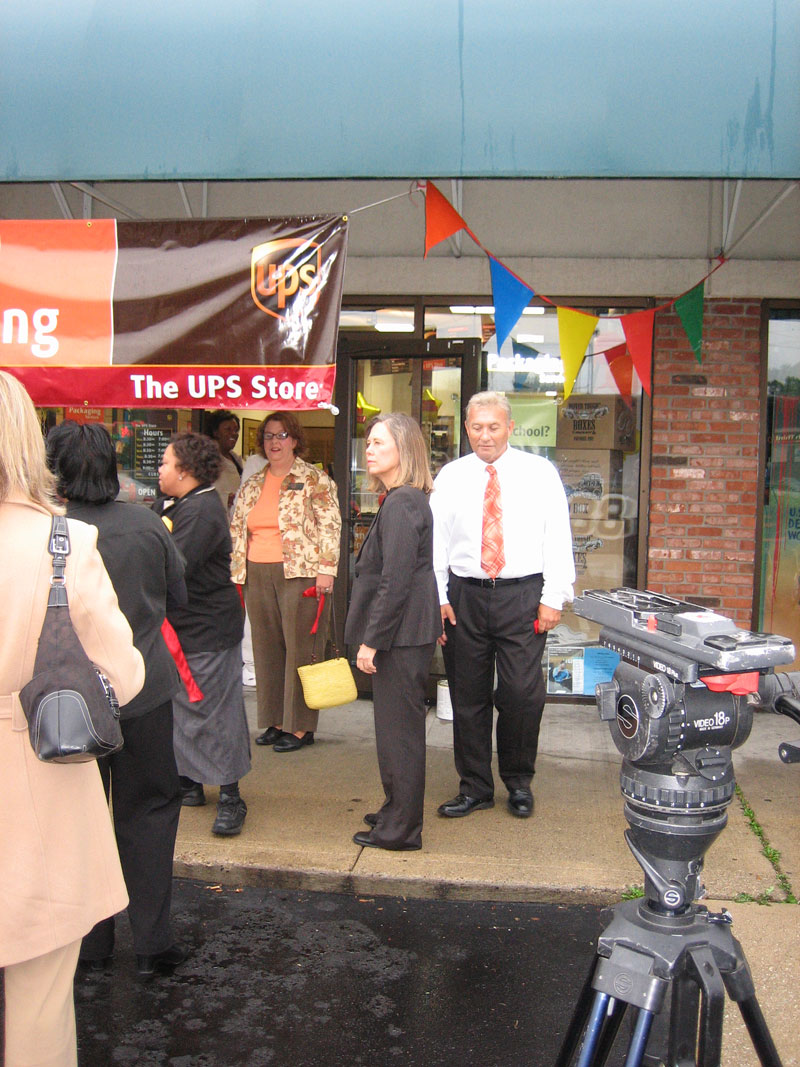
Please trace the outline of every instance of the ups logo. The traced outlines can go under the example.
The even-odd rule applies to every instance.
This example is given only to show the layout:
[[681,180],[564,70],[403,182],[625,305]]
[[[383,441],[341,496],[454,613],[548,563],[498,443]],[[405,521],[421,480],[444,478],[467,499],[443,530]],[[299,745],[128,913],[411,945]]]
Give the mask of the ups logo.
[[321,271],[322,264],[321,245],[302,238],[284,238],[263,243],[253,248],[251,260],[251,291],[254,301],[264,312],[280,319],[286,318],[287,302],[292,302],[299,292],[305,296],[306,303],[305,310],[309,310],[315,305],[318,298],[322,280]]

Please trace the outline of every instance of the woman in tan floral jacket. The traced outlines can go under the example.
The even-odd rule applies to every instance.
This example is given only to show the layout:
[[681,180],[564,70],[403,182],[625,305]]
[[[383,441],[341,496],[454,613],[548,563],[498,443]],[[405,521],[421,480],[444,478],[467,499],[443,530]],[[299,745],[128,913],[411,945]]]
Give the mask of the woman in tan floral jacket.
[[[313,743],[319,713],[306,706],[296,667],[311,660],[314,637],[310,634],[317,612],[319,595],[331,593],[339,562],[341,520],[335,485],[330,476],[301,459],[307,448],[301,424],[291,412],[269,414],[258,429],[258,441],[268,465],[241,485],[231,522],[233,582],[244,586],[245,603],[252,630],[256,677],[258,726],[265,731],[256,738],[257,745],[272,745],[276,752],[293,751]],[[324,648],[329,610],[329,602],[318,627],[317,648]],[[313,586],[316,598],[302,595]]]

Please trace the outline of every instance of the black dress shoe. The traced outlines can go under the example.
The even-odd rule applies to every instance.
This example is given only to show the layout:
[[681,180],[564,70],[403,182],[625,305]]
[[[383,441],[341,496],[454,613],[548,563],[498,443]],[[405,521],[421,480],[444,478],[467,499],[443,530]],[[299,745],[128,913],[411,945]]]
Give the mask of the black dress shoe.
[[282,735],[273,746],[273,751],[280,752],[294,751],[308,745],[314,744],[314,735],[312,731],[306,731],[303,736],[298,738],[294,733],[283,733]]
[[202,783],[194,783],[189,787],[181,786],[181,800],[182,806],[203,806],[207,803]]
[[375,827],[377,825],[378,817],[378,813],[368,813],[364,815],[363,819],[366,824],[371,827]]
[[463,794],[460,794],[453,799],[441,805],[438,809],[438,814],[445,817],[454,818],[462,817],[468,815],[476,810],[492,808],[494,804],[493,798],[481,800],[470,797]]
[[405,851],[420,850],[422,845],[393,845],[385,844],[372,840],[369,831],[359,831],[354,834],[353,841],[360,846],[378,848],[393,851]]
[[255,738],[255,744],[262,746],[272,746],[282,737],[283,731],[279,728],[271,725],[267,730]]
[[509,791],[508,804],[509,809],[512,814],[518,817],[525,818],[529,817],[533,814],[534,806],[534,801],[532,793],[529,788],[524,787]]
[[232,836],[237,835],[241,832],[247,812],[247,805],[241,797],[221,794],[218,802],[216,818],[212,827],[212,833],[218,836]]
[[188,953],[179,945],[175,944],[160,953],[149,955],[137,955],[136,960],[138,974],[143,977],[150,977],[156,974],[171,974],[173,970],[188,958]]

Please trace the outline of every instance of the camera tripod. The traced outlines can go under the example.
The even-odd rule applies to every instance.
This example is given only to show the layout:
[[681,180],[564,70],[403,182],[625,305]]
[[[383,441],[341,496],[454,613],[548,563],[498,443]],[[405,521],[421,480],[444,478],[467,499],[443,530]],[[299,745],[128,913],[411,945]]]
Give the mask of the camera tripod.
[[[757,1000],[750,970],[739,943],[732,935],[730,913],[712,914],[697,902],[705,853],[728,823],[727,809],[736,791],[729,747],[710,747],[676,755],[672,763],[642,767],[623,759],[620,780],[629,827],[624,838],[645,876],[644,898],[617,904],[611,922],[599,939],[596,958],[575,1009],[556,1067],[569,1067],[583,1032],[577,1067],[601,1067],[607,1062],[628,1006],[637,1009],[624,1067],[720,1067],[725,993],[737,1004],[762,1067],[782,1067]],[[617,671],[623,680],[635,677],[628,665]]]
[[[673,1067],[720,1067],[725,993],[737,1004],[762,1067],[781,1067],[781,1062],[758,1003],[750,971],[739,942],[731,934],[729,913],[711,914],[704,907],[693,904],[683,914],[659,914],[650,902],[628,901],[616,906],[614,917],[599,939],[596,959],[580,996],[555,1067],[569,1067],[582,1033],[584,1037],[576,1067],[599,1067],[607,1062],[628,1005],[638,1009],[624,1067],[663,1063]],[[648,1055],[649,1044],[658,1047],[654,1055]]]
[[[644,899],[617,904],[612,921],[600,937],[596,957],[574,1011],[555,1067],[579,1067],[602,1067],[610,1056],[628,1005],[636,1009],[624,1067],[720,1067],[725,993],[737,1004],[762,1067],[782,1067],[759,1005],[747,961],[731,930],[729,913],[712,914],[697,902],[705,853],[727,824],[727,808],[736,792],[731,753],[750,736],[753,706],[769,707],[800,721],[800,674],[774,674],[774,666],[791,663],[796,653],[789,638],[741,630],[730,620],[704,608],[653,592],[626,589],[586,591],[573,602],[575,614],[601,624],[600,643],[621,655],[612,680],[596,685],[598,711],[623,758],[620,781],[629,828],[624,837],[645,876]],[[796,748],[784,744],[781,757],[790,762]]]

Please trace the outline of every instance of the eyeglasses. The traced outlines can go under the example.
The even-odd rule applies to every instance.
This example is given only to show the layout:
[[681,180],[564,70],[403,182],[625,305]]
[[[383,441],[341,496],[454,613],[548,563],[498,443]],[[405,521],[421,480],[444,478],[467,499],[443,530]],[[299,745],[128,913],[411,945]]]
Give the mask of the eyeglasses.
[[277,433],[264,432],[264,441],[270,441],[276,438],[279,440],[285,440],[291,435],[286,431],[282,431]]

